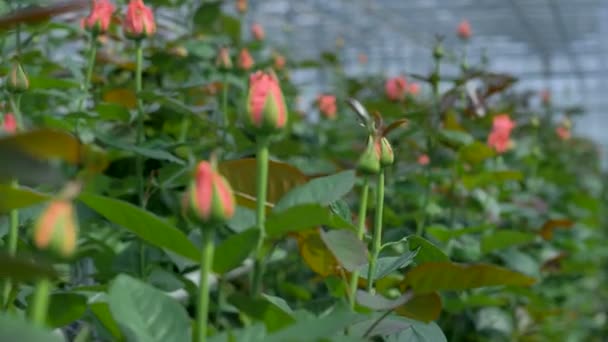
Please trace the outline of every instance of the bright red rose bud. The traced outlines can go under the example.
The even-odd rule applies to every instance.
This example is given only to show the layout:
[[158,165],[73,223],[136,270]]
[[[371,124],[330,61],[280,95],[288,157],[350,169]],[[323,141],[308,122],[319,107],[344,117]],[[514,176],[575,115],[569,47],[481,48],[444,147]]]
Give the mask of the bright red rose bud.
[[281,89],[278,81],[275,75],[259,71],[250,75],[249,90],[247,100],[247,111],[246,122],[256,133],[264,135],[275,133],[285,128],[288,119],[286,107]]
[[128,6],[126,14],[123,23],[123,30],[127,38],[138,40],[154,35],[156,31],[156,25],[154,15],[151,9],[144,4],[143,0],[131,0]]
[[378,139],[375,143],[375,144],[379,145],[380,151],[380,165],[383,167],[392,165],[394,162],[394,155],[392,147],[389,141],[384,137]]
[[251,30],[252,36],[253,36],[255,40],[260,41],[264,40],[265,36],[265,33],[263,27],[259,24],[256,23],[252,25]]
[[110,1],[106,0],[93,0],[90,14],[86,17],[82,19],[81,26],[85,29],[95,34],[101,34],[105,33],[108,29],[110,25],[113,13],[115,9],[114,5]]
[[403,99],[408,89],[406,80],[402,77],[395,77],[386,81],[385,85],[385,89],[386,95],[391,101],[398,101]]
[[209,162],[203,161],[197,165],[196,173],[183,199],[183,205],[184,209],[202,223],[220,223],[229,220],[234,214],[236,205],[232,189],[226,179],[217,172]]
[[3,131],[9,134],[13,134],[16,133],[17,129],[17,122],[15,117],[12,113],[8,113],[4,115],[4,120],[2,125]]
[[248,70],[252,68],[254,64],[254,61],[248,50],[245,48],[240,51],[238,59],[238,65],[240,69],[244,70]]
[[325,117],[329,119],[335,119],[336,117],[337,109],[336,100],[335,96],[331,95],[320,95],[317,100],[318,107],[321,114]]
[[33,233],[34,243],[36,247],[42,250],[48,250],[63,257],[70,257],[74,252],[76,248],[78,229],[78,224],[73,206],[70,201],[62,200],[55,200],[51,202],[38,219],[34,227]]
[[464,20],[459,23],[459,24],[457,28],[457,35],[463,40],[468,40],[472,35],[472,30],[470,24],[468,20]]
[[225,70],[232,69],[232,60],[231,60],[229,48],[225,47],[221,47],[218,53],[216,60],[216,66],[220,68]]
[[6,87],[9,92],[18,93],[24,92],[29,89],[29,81],[20,63],[18,62],[14,62],[10,71],[8,79],[6,81]]
[[377,139],[374,139],[370,136],[368,139],[367,147],[361,156],[357,164],[357,170],[362,173],[370,175],[377,174],[380,170],[381,164],[380,166],[381,147]]

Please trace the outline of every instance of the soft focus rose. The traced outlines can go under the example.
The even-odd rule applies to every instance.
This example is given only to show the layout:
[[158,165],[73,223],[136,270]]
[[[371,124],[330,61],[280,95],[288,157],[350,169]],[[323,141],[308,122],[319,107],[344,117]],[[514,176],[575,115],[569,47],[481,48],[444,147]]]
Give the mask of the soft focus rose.
[[4,114],[4,118],[2,127],[4,132],[11,134],[15,133],[17,130],[17,124],[15,116],[11,113]]
[[256,133],[264,135],[276,133],[284,128],[287,123],[287,111],[283,96],[278,80],[274,74],[258,71],[250,76],[249,88],[247,100],[247,110],[246,121],[249,127],[253,129]]
[[156,27],[154,15],[151,9],[144,4],[143,0],[131,0],[127,8],[127,12],[123,21],[123,30],[127,38],[134,39],[140,39],[154,35],[156,31]]
[[64,200],[53,200],[47,207],[35,223],[33,231],[34,244],[41,250],[49,250],[63,257],[68,257],[72,255],[76,248],[78,225],[72,202]]
[[285,67],[286,63],[285,57],[279,54],[275,54],[274,57],[274,68],[277,70],[281,70]]
[[219,49],[216,59],[216,66],[222,69],[231,69],[232,67],[232,63],[229,50],[227,47],[223,47]]
[[265,33],[263,27],[259,24],[256,23],[252,25],[251,30],[252,36],[253,36],[255,40],[260,41],[264,40],[265,36]]
[[488,145],[493,148],[499,153],[503,153],[507,151],[512,145],[510,138],[511,131],[515,127],[515,123],[513,122],[508,114],[501,114],[494,117],[492,130],[488,137]]
[[404,77],[395,77],[394,78],[388,79],[385,84],[385,89],[386,95],[390,100],[394,101],[398,101],[403,99],[407,90],[407,83]]
[[430,159],[428,155],[426,154],[422,154],[418,156],[417,162],[419,165],[424,166],[428,165],[430,163]]
[[325,117],[329,119],[335,119],[336,117],[337,109],[336,100],[335,96],[331,95],[320,95],[317,100],[318,107],[321,114]]
[[112,19],[112,15],[115,9],[114,5],[108,0],[93,0],[90,14],[86,17],[82,19],[81,24],[83,28],[96,34],[101,34],[105,33],[108,29]]
[[185,195],[182,204],[185,211],[193,216],[202,223],[220,223],[229,220],[234,214],[236,205],[232,189],[226,179],[217,172],[209,162],[203,161],[197,165],[195,176],[191,182]]
[[247,12],[248,7],[248,3],[247,0],[237,0],[236,5],[236,7],[237,11],[241,14],[245,14],[243,13]]
[[571,132],[569,128],[560,125],[556,128],[556,132],[559,138],[564,141],[569,140],[571,137]]
[[464,40],[465,40],[469,39],[472,35],[472,30],[470,24],[468,20],[464,20],[459,23],[459,24],[457,28],[457,33],[460,38]]
[[240,51],[238,58],[238,65],[240,69],[244,70],[248,70],[252,68],[254,64],[254,61],[248,50],[245,48]]
[[360,64],[366,64],[368,62],[368,58],[366,54],[362,53],[361,52],[358,56],[358,60]]
[[409,83],[407,86],[407,92],[412,95],[415,96],[419,94],[420,92],[420,85],[416,83]]
[[542,90],[540,94],[542,104],[545,105],[549,105],[551,101],[551,94],[549,90]]

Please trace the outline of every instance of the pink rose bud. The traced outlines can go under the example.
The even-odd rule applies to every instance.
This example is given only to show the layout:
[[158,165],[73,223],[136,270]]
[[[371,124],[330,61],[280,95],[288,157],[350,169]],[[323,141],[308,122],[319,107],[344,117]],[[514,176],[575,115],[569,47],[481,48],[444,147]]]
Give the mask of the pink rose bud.
[[382,150],[378,140],[370,136],[365,150],[361,156],[357,164],[357,170],[364,174],[372,175],[377,174],[380,170],[380,159]]
[[78,229],[78,225],[72,202],[64,200],[53,200],[43,212],[35,224],[33,232],[34,243],[36,247],[42,250],[48,250],[63,257],[70,257],[75,252]]
[[19,62],[14,62],[10,71],[9,76],[6,82],[6,87],[9,92],[18,93],[24,92],[29,89],[29,81],[24,71],[24,70]]
[[254,64],[254,61],[248,50],[245,48],[240,51],[238,59],[238,65],[240,69],[244,70],[248,70],[252,68]]
[[425,166],[429,164],[430,163],[430,159],[428,155],[426,154],[422,154],[418,157],[417,162],[418,164],[422,166]]
[[380,165],[383,167],[389,166],[393,164],[394,162],[394,155],[392,147],[390,143],[387,138],[383,137],[376,142],[376,144],[379,144],[380,148]]
[[413,96],[415,96],[419,94],[420,92],[420,85],[416,83],[409,83],[407,86],[407,92]]
[[8,113],[4,115],[4,119],[2,127],[5,133],[12,134],[16,133],[17,129],[17,124],[15,116],[11,113]]
[[232,62],[231,60],[229,48],[225,47],[221,47],[218,53],[216,60],[216,66],[222,69],[231,69],[232,67]]
[[395,77],[386,81],[385,86],[385,91],[388,98],[392,101],[398,101],[403,99],[407,90],[407,83],[404,77]]
[[549,105],[551,101],[551,94],[549,90],[544,90],[540,92],[541,100],[541,101],[544,106]]
[[320,95],[317,100],[318,107],[321,114],[325,117],[329,119],[336,119],[337,108],[336,101],[336,97],[332,95]]
[[249,90],[247,100],[247,112],[246,121],[249,127],[250,127],[259,134],[270,134],[275,133],[283,129],[287,123],[287,112],[281,88],[275,75],[259,71],[250,75]]
[[183,199],[183,207],[188,213],[193,215],[196,219],[203,223],[220,223],[229,220],[234,214],[236,206],[232,189],[226,179],[217,172],[209,162],[201,161],[197,166],[195,176],[190,185]]
[[366,54],[362,53],[361,52],[358,56],[358,60],[360,64],[366,64],[368,61],[368,56]]
[[110,25],[113,13],[115,9],[114,5],[108,0],[93,0],[90,14],[86,17],[82,19],[81,26],[85,29],[95,34],[100,34],[105,33],[108,29]]
[[252,25],[251,30],[252,36],[253,36],[255,40],[260,41],[264,40],[265,36],[265,33],[263,27],[259,24],[256,23]]
[[237,0],[236,7],[237,11],[241,14],[245,14],[243,13],[247,12],[248,6],[247,0]]
[[569,128],[565,126],[561,125],[556,128],[556,133],[561,140],[566,141],[570,139],[571,139],[571,132]]
[[276,54],[274,57],[274,68],[277,70],[281,70],[285,67],[286,63],[285,57],[279,54]]
[[491,132],[488,137],[488,145],[493,148],[499,153],[504,153],[513,146],[512,142],[510,139],[510,135],[512,130],[515,126],[515,124],[510,118],[508,114],[501,114],[494,117],[493,122],[493,127]]
[[472,35],[472,30],[470,24],[468,20],[464,20],[459,23],[459,24],[457,28],[457,33],[460,38],[464,40],[468,40]]
[[144,4],[143,0],[131,0],[127,8],[127,12],[123,21],[123,30],[127,38],[138,40],[154,35],[156,31],[156,25],[154,15],[151,9]]

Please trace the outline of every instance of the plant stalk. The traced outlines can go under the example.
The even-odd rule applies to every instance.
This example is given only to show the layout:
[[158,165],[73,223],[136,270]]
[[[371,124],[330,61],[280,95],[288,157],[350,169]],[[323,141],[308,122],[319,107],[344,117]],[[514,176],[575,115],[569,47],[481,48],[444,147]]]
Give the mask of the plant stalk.
[[78,107],[78,111],[82,111],[84,106],[85,100],[89,94],[95,62],[97,50],[97,35],[93,34],[90,37],[90,44],[88,54],[87,66],[85,78],[85,82],[83,85],[83,89],[84,93],[79,101]]
[[46,278],[41,278],[38,282],[35,289],[31,313],[31,319],[34,324],[38,326],[45,326],[49,303],[49,296],[51,287],[51,283],[50,279]]
[[198,342],[205,342],[207,339],[207,330],[209,301],[209,278],[213,261],[214,247],[214,237],[215,227],[207,227],[202,229],[201,234],[202,232],[203,249],[201,255],[201,259],[200,266],[201,264],[199,291],[198,317],[197,321],[198,329]]
[[383,208],[384,204],[384,169],[382,168],[378,174],[377,182],[376,205],[375,222],[373,234],[372,251],[371,259],[369,264],[367,288],[368,292],[372,292],[374,280],[373,279],[375,274],[377,261],[381,247],[382,235]]
[[264,268],[264,255],[263,246],[266,235],[265,228],[265,206],[267,198],[268,175],[269,141],[269,137],[258,137],[257,142],[257,179],[256,183],[257,187],[256,210],[256,225],[259,232],[259,236],[255,253],[254,270],[252,280],[252,294],[257,297],[261,291]]
[[[135,88],[137,100],[137,111],[136,144],[137,147],[141,147],[144,141],[144,116],[143,101],[141,100],[142,84],[143,52],[143,48],[141,40],[137,40],[136,43],[136,73]],[[145,198],[145,186],[144,163],[143,155],[137,153],[136,160],[137,191],[139,203],[142,208],[146,207]],[[139,241],[139,266],[140,276],[144,279],[146,266],[145,247],[143,241]]]
[[[369,190],[369,181],[367,176],[365,176],[363,182],[362,191],[358,216],[358,227],[357,236],[359,240],[363,240],[363,238],[365,231],[365,227],[367,207],[368,196]],[[359,270],[354,270],[351,274],[350,284],[349,291],[349,302],[351,309],[354,309],[356,300],[355,296],[357,288],[359,276]]]

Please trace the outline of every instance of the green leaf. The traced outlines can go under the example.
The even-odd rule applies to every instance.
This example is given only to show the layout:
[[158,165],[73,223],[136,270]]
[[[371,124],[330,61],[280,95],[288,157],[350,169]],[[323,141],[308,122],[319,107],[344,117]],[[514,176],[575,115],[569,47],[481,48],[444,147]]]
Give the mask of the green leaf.
[[131,231],[147,242],[157,247],[165,249],[194,261],[198,262],[200,253],[194,244],[188,239],[186,235],[179,230],[153,214],[130,203],[115,199],[89,193],[83,193],[78,198],[89,207],[110,221],[123,227]]
[[413,296],[412,292],[407,292],[399,297],[395,299],[388,299],[380,295],[373,295],[367,291],[358,290],[356,294],[356,299],[358,304],[367,308],[377,311],[382,311],[391,310],[396,308],[408,302]]
[[118,121],[125,122],[129,121],[131,116],[128,110],[123,106],[113,103],[106,103],[102,102],[95,107],[95,111],[99,114],[100,118],[107,120],[114,120]]
[[537,280],[521,273],[490,264],[479,264],[467,265],[448,262],[427,262],[414,268],[407,273],[402,284],[410,287],[417,293],[423,293],[446,290],[449,291],[454,290],[454,291],[491,286],[532,286]]
[[444,226],[440,225],[434,225],[426,228],[426,233],[431,236],[435,239],[441,242],[445,243],[451,240],[467,234],[471,234],[480,232],[485,230],[489,227],[487,226],[469,227],[457,229],[450,229]]
[[291,207],[280,212],[271,214],[266,223],[266,231],[269,238],[279,238],[288,233],[297,232],[321,226],[326,226],[334,228],[346,228],[354,230],[356,229],[353,225],[347,222],[337,215],[332,212],[329,208],[316,204],[305,204]]
[[185,162],[166,151],[161,149],[154,149],[131,145],[127,143],[119,141],[115,138],[112,138],[96,132],[96,137],[101,141],[108,146],[121,150],[132,152],[136,154],[144,156],[151,159],[159,160],[163,160],[175,163],[181,165],[185,165]]
[[334,230],[326,232],[321,229],[321,238],[328,248],[343,267],[350,272],[359,269],[360,266],[368,262],[368,251],[366,246],[362,241],[358,239],[355,233],[345,230]]
[[196,11],[194,14],[193,21],[197,32],[203,32],[210,33],[214,31],[217,27],[219,20],[221,16],[221,2],[215,1],[209,1],[203,3]]
[[89,305],[90,310],[92,311],[95,316],[103,326],[112,336],[117,341],[123,341],[124,339],[121,332],[117,322],[112,316],[108,303],[104,302],[96,302]]
[[190,320],[184,308],[176,301],[169,297],[163,292],[127,275],[119,275],[112,283],[109,290],[109,303],[112,314],[120,326],[123,333],[131,339],[140,341],[179,342],[190,340]]
[[254,324],[254,325],[241,329],[230,331],[225,331],[215,335],[209,338],[209,342],[257,342],[264,341],[266,336],[266,330],[264,324]]
[[[377,259],[376,269],[376,273],[373,278],[376,280],[381,279],[387,276],[393,272],[397,270],[405,267],[409,265],[414,259],[418,253],[419,249],[415,249],[417,250],[407,252],[400,256],[396,257],[382,257]],[[368,274],[368,270],[369,264],[367,263],[359,269],[360,273],[360,277],[367,279]]]
[[248,208],[237,205],[235,213],[231,219],[226,223],[229,228],[238,233],[242,232],[254,226],[256,219],[256,215],[254,211]]
[[80,87],[80,83],[70,80],[40,76],[30,75],[28,78],[30,82],[30,90],[41,89],[65,89],[78,88]]
[[439,137],[446,143],[455,145],[460,146],[465,146],[470,144],[474,142],[474,138],[469,134],[465,132],[453,130],[441,129],[439,132]]
[[463,185],[469,189],[486,186],[492,184],[496,185],[502,183],[506,181],[519,181],[523,179],[523,174],[519,171],[515,171],[511,170],[509,171],[505,171],[483,172],[479,174],[471,175],[463,175],[462,180]]
[[27,258],[10,256],[4,253],[0,253],[0,272],[0,278],[4,279],[7,278],[17,281],[28,281],[37,280],[44,277],[51,278],[55,278],[56,274],[54,270],[51,266],[41,262]]
[[13,315],[9,315],[3,312],[4,313],[0,313],[0,341],[39,342],[62,342],[65,340],[55,333],[49,330],[36,326],[29,322],[22,319],[18,318]]
[[404,319],[411,324],[411,328],[404,331],[396,335],[393,335],[386,339],[387,342],[398,342],[402,341],[415,342],[447,342],[446,338],[440,327],[434,322],[428,323],[423,323],[418,321],[412,320],[408,320],[404,318]]
[[82,160],[81,145],[77,138],[67,133],[49,129],[38,129],[0,138],[0,161],[12,160],[13,155],[5,155],[13,151],[18,151],[32,157],[40,160],[59,159],[72,164],[77,164]]
[[459,151],[459,158],[463,161],[468,162],[474,164],[478,164],[485,160],[494,156],[495,154],[494,150],[485,144],[478,141],[476,141],[464,147]]
[[430,292],[432,293],[416,294],[406,303],[396,309],[396,313],[402,316],[424,322],[430,322],[439,318],[442,308],[442,303],[441,298],[437,292]]
[[231,304],[238,308],[241,312],[246,314],[252,318],[258,320],[263,321],[270,332],[276,331],[295,322],[295,321],[289,312],[285,311],[282,307],[277,305],[265,298],[253,298],[241,293],[235,293],[228,298]]
[[315,179],[303,185],[297,187],[285,195],[274,207],[273,211],[279,212],[295,205],[315,203],[322,205],[328,205],[340,199],[352,189],[356,181],[355,172],[351,170],[345,171],[329,176]]
[[64,326],[73,322],[81,318],[87,310],[87,299],[85,296],[74,293],[55,293],[50,296],[50,299],[47,320],[47,324],[51,327],[55,328]]
[[412,235],[414,236],[408,236],[407,240],[410,252],[419,249],[417,254],[415,258],[416,263],[420,264],[428,262],[443,261],[449,261],[448,256],[436,246],[421,237]]
[[28,207],[44,202],[50,198],[51,196],[22,187],[17,188],[6,184],[0,184],[0,213],[8,213],[10,210]]
[[213,271],[220,274],[225,273],[241,265],[244,260],[249,256],[251,252],[256,247],[259,235],[259,231],[256,229],[249,229],[240,233],[232,235],[218,245],[214,252],[213,267]]
[[482,253],[486,253],[497,250],[502,249],[513,246],[528,243],[532,241],[536,238],[536,234],[523,232],[519,231],[509,230],[500,230],[491,233],[491,234],[483,236],[481,240],[481,249]]

